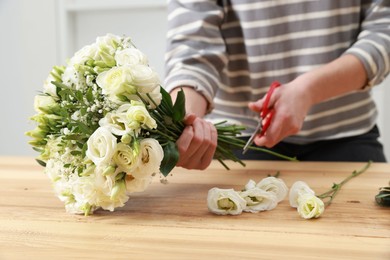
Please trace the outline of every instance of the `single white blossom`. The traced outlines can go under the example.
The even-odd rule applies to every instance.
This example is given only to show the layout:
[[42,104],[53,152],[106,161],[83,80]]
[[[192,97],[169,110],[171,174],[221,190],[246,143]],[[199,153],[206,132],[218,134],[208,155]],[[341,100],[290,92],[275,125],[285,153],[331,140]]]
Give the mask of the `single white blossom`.
[[301,217],[306,219],[317,218],[323,213],[325,208],[324,203],[324,202],[313,194],[309,193],[303,193],[305,194],[301,194],[298,198],[298,205],[297,210],[299,214]]
[[207,203],[209,211],[216,214],[221,215],[236,215],[241,214],[243,210],[246,206],[246,202],[239,194],[239,193],[232,189],[221,189],[216,187],[209,190],[207,199]]
[[243,211],[247,212],[256,213],[260,211],[270,210],[274,209],[277,205],[278,202],[275,193],[267,191],[264,190],[258,187],[254,187],[249,189],[239,193],[239,194],[246,202],[246,206]]
[[129,65],[138,65],[136,64],[148,65],[148,60],[146,56],[141,51],[134,47],[130,47],[122,50],[118,50],[115,55],[115,59],[117,63],[118,66]]
[[267,177],[263,179],[258,183],[255,185],[259,188],[271,193],[275,194],[277,202],[281,201],[287,196],[288,192],[288,188],[282,179],[274,177],[270,176],[272,177]]
[[105,163],[109,163],[113,156],[115,152],[117,145],[116,137],[112,135],[108,129],[104,127],[98,127],[95,131],[90,137],[87,142],[88,147],[86,152],[86,156],[98,166]]
[[140,160],[139,159],[139,153],[138,149],[134,149],[129,145],[122,143],[118,143],[116,147],[116,150],[112,157],[113,157],[114,162],[117,164],[121,171],[128,172],[132,172],[138,165]]
[[296,208],[298,207],[298,199],[300,195],[307,194],[314,195],[315,193],[305,182],[301,181],[297,181],[291,186],[289,194],[289,198],[290,206]]
[[154,174],[159,172],[161,162],[164,156],[164,152],[161,146],[157,140],[152,138],[146,138],[141,140],[140,145],[140,155],[139,153],[140,158],[139,162],[137,166],[131,173],[135,178],[140,179],[148,178]]

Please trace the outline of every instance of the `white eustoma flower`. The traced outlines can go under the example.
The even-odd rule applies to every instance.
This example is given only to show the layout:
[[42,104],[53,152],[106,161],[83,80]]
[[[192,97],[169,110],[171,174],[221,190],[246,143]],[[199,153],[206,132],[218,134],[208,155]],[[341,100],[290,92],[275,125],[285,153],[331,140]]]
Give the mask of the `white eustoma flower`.
[[164,156],[164,152],[161,146],[157,140],[152,138],[146,138],[141,140],[140,145],[140,160],[138,165],[131,173],[136,179],[140,179],[147,178],[151,176],[155,173],[159,173],[161,162]]
[[157,128],[157,124],[156,122],[151,116],[143,103],[136,101],[131,101],[131,105],[127,111],[126,114],[128,119],[130,123],[129,127],[136,133],[138,133],[140,129],[140,128],[153,129]]
[[298,205],[297,210],[299,214],[302,218],[308,219],[313,218],[317,218],[323,213],[325,208],[324,203],[324,202],[313,194],[308,193],[304,193],[298,197]]
[[131,105],[129,104],[123,104],[116,110],[112,112],[107,113],[104,118],[103,118],[99,120],[99,124],[101,127],[105,127],[111,131],[114,135],[121,136],[126,134],[131,130],[128,128],[129,120],[126,115],[127,112]]
[[242,198],[246,201],[246,206],[244,209],[245,212],[249,212],[256,213],[260,211],[270,210],[274,209],[277,205],[277,198],[275,194],[271,192],[266,191],[258,187],[254,187],[239,193]]
[[97,76],[96,81],[99,87],[102,88],[102,93],[108,96],[112,101],[117,102],[122,98],[137,94],[137,87],[132,84],[132,80],[131,71],[128,66],[122,66],[120,67],[114,67],[107,71],[102,72]]
[[138,155],[138,151],[134,149],[129,145],[122,143],[118,143],[116,149],[115,153],[113,155],[113,159],[120,169],[121,171],[128,172],[132,172],[138,165],[140,160]]
[[140,178],[135,178],[130,174],[129,173],[126,177],[126,189],[128,193],[139,192],[141,192],[145,190],[150,184],[152,180],[152,177]]
[[314,195],[315,193],[305,182],[301,181],[297,181],[291,186],[289,194],[289,198],[290,206],[296,208],[298,207],[298,197],[304,194],[309,194]]
[[130,66],[130,70],[132,77],[132,83],[137,86],[139,94],[140,93],[149,93],[160,86],[160,81],[157,73],[150,67],[146,65],[140,64],[136,64],[138,65],[134,65]]
[[221,189],[216,187],[209,190],[207,199],[207,203],[209,211],[215,214],[222,215],[236,215],[241,214],[243,210],[246,206],[246,202],[239,194],[239,193],[232,189]]
[[88,147],[86,152],[86,156],[98,166],[104,163],[109,163],[116,149],[117,143],[116,137],[112,135],[108,129],[104,127],[98,127],[95,131],[89,138],[87,142]]
[[117,66],[128,65],[132,65],[141,64],[146,65],[148,64],[148,60],[146,56],[141,51],[134,47],[130,47],[122,50],[118,50],[115,55],[115,59],[117,63]]
[[[160,91],[160,87],[155,87],[151,92],[145,93],[139,93],[139,94],[143,99],[149,103],[148,107],[152,109],[154,109],[160,104],[162,99],[162,95]],[[138,100],[137,98],[133,98],[133,100]]]
[[69,63],[70,65],[83,64],[87,61],[93,58],[98,50],[96,44],[90,44],[92,45],[87,45],[83,47],[78,51],[74,54],[74,56],[70,59]]
[[270,176],[272,177],[267,177],[263,179],[258,183],[255,185],[259,188],[271,193],[275,194],[278,203],[279,202],[281,201],[287,196],[288,192],[288,188],[282,179],[274,177]]

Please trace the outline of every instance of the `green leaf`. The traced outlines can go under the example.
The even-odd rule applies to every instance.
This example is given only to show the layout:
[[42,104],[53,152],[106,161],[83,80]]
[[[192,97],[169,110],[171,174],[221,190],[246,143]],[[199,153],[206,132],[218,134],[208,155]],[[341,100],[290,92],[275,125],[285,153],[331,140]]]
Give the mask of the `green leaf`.
[[164,157],[161,163],[160,170],[162,174],[166,177],[176,165],[178,161],[179,157],[179,153],[175,143],[171,141],[168,141],[166,145],[163,147],[164,153]]
[[160,92],[162,95],[161,105],[165,107],[170,111],[173,111],[173,105],[171,97],[169,93],[165,91],[166,90],[162,87],[160,87]]
[[89,102],[93,102],[94,100],[92,89],[93,88],[88,88],[86,95],[86,97]]
[[173,107],[173,120],[176,122],[181,122],[184,118],[186,112],[185,109],[185,97],[184,92],[182,89],[178,92],[177,97],[175,103]]
[[38,164],[44,167],[46,167],[46,163],[44,161],[37,159],[35,160],[39,163]]

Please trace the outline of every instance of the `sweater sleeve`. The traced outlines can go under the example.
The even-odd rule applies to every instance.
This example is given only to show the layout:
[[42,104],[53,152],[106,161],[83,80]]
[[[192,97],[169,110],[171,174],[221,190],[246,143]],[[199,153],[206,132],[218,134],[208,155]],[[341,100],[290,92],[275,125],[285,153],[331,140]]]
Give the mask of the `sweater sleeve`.
[[361,29],[356,42],[345,52],[351,54],[352,54],[359,58],[365,67],[368,77],[368,83],[367,87],[371,87],[382,82],[390,72],[390,0],[374,0],[369,3],[363,12],[362,19],[363,19]]
[[208,101],[210,110],[214,107],[213,98],[220,81],[220,73],[226,64],[227,60],[225,52],[225,43],[220,31],[220,26],[224,18],[224,13],[222,7],[218,5],[217,1],[203,0],[170,0],[168,3],[168,20],[167,43],[167,50],[165,56],[165,87],[168,91],[181,86],[188,86],[192,87],[202,94]]

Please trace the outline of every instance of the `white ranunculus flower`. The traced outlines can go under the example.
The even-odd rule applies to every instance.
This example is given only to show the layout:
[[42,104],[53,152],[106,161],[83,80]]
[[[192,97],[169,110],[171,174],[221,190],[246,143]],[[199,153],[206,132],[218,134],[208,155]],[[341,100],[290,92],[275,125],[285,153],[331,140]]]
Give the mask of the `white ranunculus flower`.
[[53,97],[48,95],[36,95],[34,101],[34,107],[37,113],[53,113],[54,111],[58,106],[58,105]]
[[139,162],[139,156],[138,151],[134,149],[128,145],[123,143],[118,143],[117,146],[116,150],[113,156],[113,159],[120,169],[125,172],[131,172],[138,166]]
[[246,206],[244,209],[245,212],[249,212],[256,213],[260,211],[270,210],[274,209],[277,205],[277,199],[276,195],[272,192],[269,192],[262,189],[258,187],[254,187],[254,188],[249,189],[239,193],[242,198],[246,201]]
[[298,207],[298,197],[301,195],[306,193],[314,195],[315,193],[305,182],[301,181],[296,181],[291,187],[289,193],[289,198],[290,206],[296,208]]
[[221,189],[216,187],[209,190],[207,199],[207,203],[209,211],[216,214],[221,215],[236,215],[241,214],[243,210],[246,206],[246,202],[239,194],[239,193],[232,189]]
[[282,201],[287,195],[288,193],[288,188],[282,179],[274,177],[267,177],[263,179],[262,179],[256,186],[264,190],[275,194],[278,202]]
[[95,131],[89,138],[87,142],[88,147],[86,152],[86,156],[98,166],[104,163],[109,163],[115,151],[117,146],[117,142],[116,137],[112,135],[112,134],[107,128],[103,127],[98,127]]
[[140,145],[140,160],[139,165],[130,173],[137,179],[141,179],[146,178],[150,176],[155,173],[159,173],[161,161],[163,160],[164,154],[163,150],[161,146],[158,141],[152,138],[146,138],[141,140]]
[[152,180],[152,177],[142,178],[137,178],[139,179],[134,178],[131,174],[128,174],[126,177],[126,189],[128,193],[139,192],[145,191],[146,189],[150,184]]
[[148,60],[146,56],[141,51],[134,47],[131,47],[126,49],[120,50],[118,50],[115,55],[115,59],[117,63],[118,66],[127,65],[134,65],[141,64],[146,65],[148,64]]
[[325,208],[324,203],[324,202],[313,194],[308,193],[304,193],[298,197],[298,205],[297,210],[299,214],[301,217],[306,219],[317,218],[323,213]]

